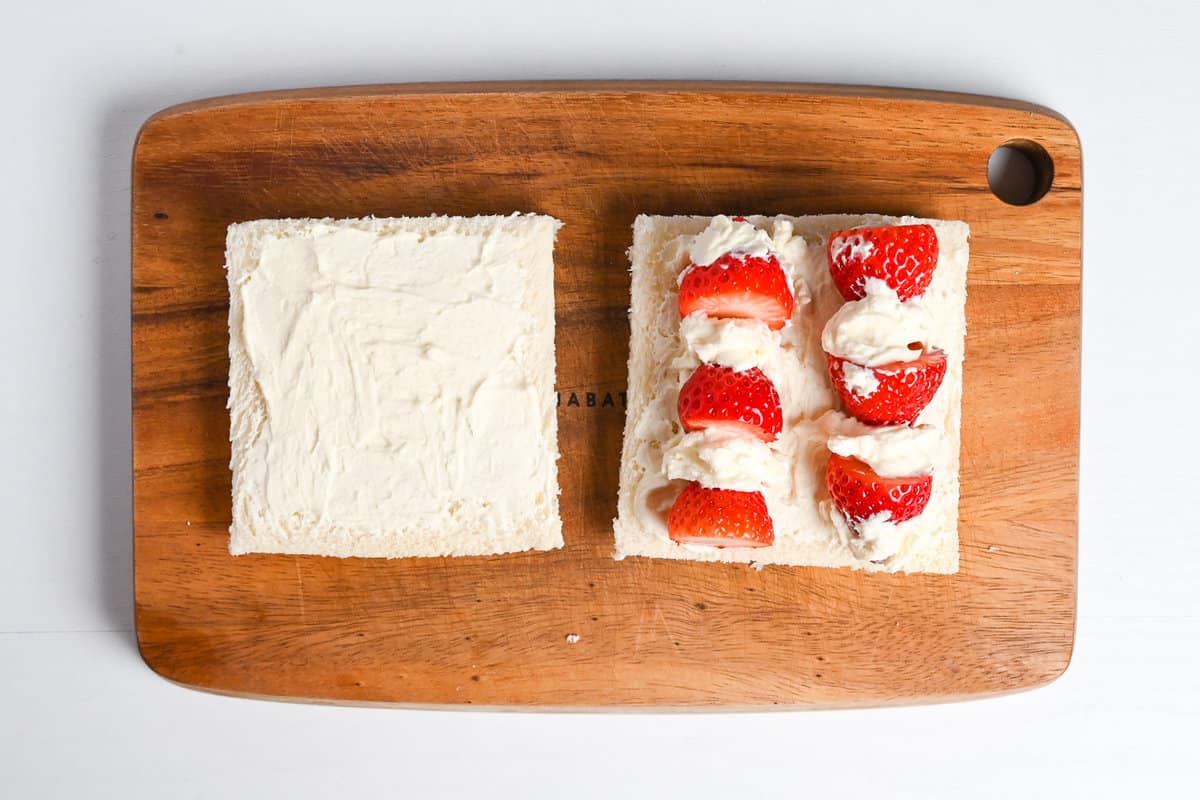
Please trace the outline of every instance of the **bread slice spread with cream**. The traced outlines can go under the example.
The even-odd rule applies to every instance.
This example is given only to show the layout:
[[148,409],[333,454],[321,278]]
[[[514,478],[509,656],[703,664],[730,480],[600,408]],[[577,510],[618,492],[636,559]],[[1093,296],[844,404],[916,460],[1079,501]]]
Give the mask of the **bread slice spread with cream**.
[[553,246],[559,222],[551,217],[527,214],[513,216],[262,220],[233,224],[228,231],[230,438],[233,500],[230,551],[377,557],[469,555],[558,548],[563,544],[558,502],[554,335]]
[[763,217],[639,216],[633,228],[628,399],[615,530],[616,558],[630,556],[853,568],[894,572],[954,573],[958,568],[959,457],[969,228],[961,222],[863,214]]

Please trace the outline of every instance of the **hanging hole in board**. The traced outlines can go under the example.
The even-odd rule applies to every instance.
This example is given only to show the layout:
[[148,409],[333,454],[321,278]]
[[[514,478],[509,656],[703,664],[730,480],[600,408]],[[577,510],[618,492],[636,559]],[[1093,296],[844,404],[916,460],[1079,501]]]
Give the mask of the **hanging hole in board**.
[[988,160],[987,175],[989,186],[994,195],[1005,203],[1018,206],[1030,205],[1043,198],[1050,189],[1053,182],[1054,172],[1053,160],[1042,146],[1030,140],[1009,140],[993,151]]

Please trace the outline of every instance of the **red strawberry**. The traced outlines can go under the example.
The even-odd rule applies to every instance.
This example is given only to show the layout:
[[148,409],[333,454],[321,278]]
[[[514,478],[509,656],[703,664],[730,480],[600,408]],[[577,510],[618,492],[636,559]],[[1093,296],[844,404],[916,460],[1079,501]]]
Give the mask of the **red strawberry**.
[[776,440],[782,429],[782,412],[778,393],[772,382],[757,367],[739,372],[728,367],[704,363],[692,374],[680,390],[677,407],[679,419],[685,431],[690,432],[716,427],[734,428],[768,442]]
[[928,474],[910,477],[882,478],[861,460],[832,454],[827,467],[827,485],[834,504],[853,528],[862,520],[882,512],[890,512],[889,522],[901,522],[919,515],[925,508],[930,498],[933,477]]
[[938,241],[934,229],[926,224],[853,229],[838,231],[830,236],[828,251],[831,275],[843,297],[849,302],[865,296],[866,279],[874,277],[884,280],[897,294],[901,302],[923,294],[929,286],[938,258]]
[[[864,367],[826,353],[831,380],[847,411],[860,421],[874,425],[912,424],[935,395],[945,376],[947,367],[946,354],[940,350],[927,350],[918,358],[912,361],[899,361],[875,367]],[[877,388],[868,395],[859,394],[846,384],[846,365],[870,370],[877,382]]]
[[774,541],[773,525],[762,493],[702,487],[698,482],[691,482],[677,498],[668,515],[668,533],[671,540],[681,544],[705,545],[722,548],[735,547],[769,547]]
[[785,273],[774,255],[762,257],[738,257],[727,253],[707,266],[691,265],[681,283],[678,295],[680,317],[702,310],[710,317],[755,319],[760,320],[774,330],[782,328],[792,315],[795,303],[793,294]]

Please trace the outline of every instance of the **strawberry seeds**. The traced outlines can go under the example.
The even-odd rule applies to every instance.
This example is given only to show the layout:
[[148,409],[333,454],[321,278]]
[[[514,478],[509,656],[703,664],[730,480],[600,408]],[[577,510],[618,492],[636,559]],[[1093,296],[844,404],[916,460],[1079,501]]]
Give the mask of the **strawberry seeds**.
[[[690,264],[680,283],[678,299],[681,320],[698,312],[714,319],[756,319],[775,331],[783,328],[791,319],[796,304],[788,276],[774,253],[755,255],[728,251],[706,265]],[[718,429],[772,443],[780,436],[783,424],[779,393],[770,379],[757,367],[739,371],[719,364],[701,363],[681,388],[676,409],[682,428],[688,432]],[[769,546],[774,543],[774,527],[762,492],[703,486],[693,480],[674,502],[667,519],[669,538],[676,543],[720,548]],[[733,218],[736,224],[749,224],[742,218]]]
[[[847,302],[859,301],[867,295],[868,280],[883,281],[902,303],[922,296],[930,286],[938,257],[938,241],[932,225],[923,224],[862,228],[834,232],[830,237],[827,252],[832,279]],[[858,364],[830,353],[826,353],[830,379],[848,414],[868,425],[912,425],[934,397],[948,370],[945,352],[916,341],[908,346],[919,353],[913,359],[875,365]],[[911,519],[924,512],[932,492],[932,474],[883,478],[863,460],[832,454],[826,469],[826,483],[833,503],[852,529],[869,518],[881,518],[893,524]]]

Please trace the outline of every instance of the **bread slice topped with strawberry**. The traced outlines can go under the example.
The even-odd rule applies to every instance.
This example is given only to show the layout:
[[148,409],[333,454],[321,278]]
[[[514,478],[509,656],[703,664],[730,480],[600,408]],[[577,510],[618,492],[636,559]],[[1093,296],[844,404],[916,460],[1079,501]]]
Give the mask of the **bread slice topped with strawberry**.
[[[774,543],[773,524],[762,491],[769,479],[760,479],[761,487],[734,488],[760,472],[735,461],[756,449],[751,442],[774,443],[783,430],[782,408],[777,388],[756,362],[778,355],[781,338],[773,334],[789,326],[795,309],[795,291],[787,259],[775,251],[773,241],[743,218],[718,217],[688,245],[689,263],[679,277],[678,302],[681,336],[688,342],[693,335],[721,345],[714,349],[697,344],[693,349],[700,362],[678,390],[677,417],[685,435],[669,445],[668,463],[663,472],[669,479],[682,478],[671,462],[695,449],[695,463],[709,466],[678,495],[667,518],[668,539],[677,544],[725,549],[767,547]],[[781,458],[773,449],[758,447],[758,461],[779,462]]]
[[638,216],[633,236],[628,401],[615,532],[617,558],[637,556],[764,564],[842,567],[895,572],[956,572],[958,564],[957,502],[968,229],[962,222],[864,215],[732,217]]
[[[861,437],[875,457],[888,457],[886,470],[838,449],[850,440],[838,435],[828,441],[832,454],[825,473],[832,503],[844,523],[851,549],[876,561],[890,559],[904,544],[903,525],[924,513],[932,493],[934,460],[915,457],[940,444],[938,426],[911,427],[937,394],[947,372],[947,356],[937,343],[940,334],[934,314],[926,307],[925,298],[938,266],[938,237],[931,224],[864,227],[832,233],[828,247],[830,274],[846,302],[827,322],[821,334],[832,384],[849,416],[866,425]],[[897,462],[908,466],[897,471]]]
[[726,253],[711,263],[702,266],[693,264],[686,270],[679,288],[679,306],[681,318],[696,313],[703,313],[711,317],[759,320],[773,330],[780,330],[790,321],[794,308],[794,295],[787,276],[776,255],[770,253],[760,256]]

